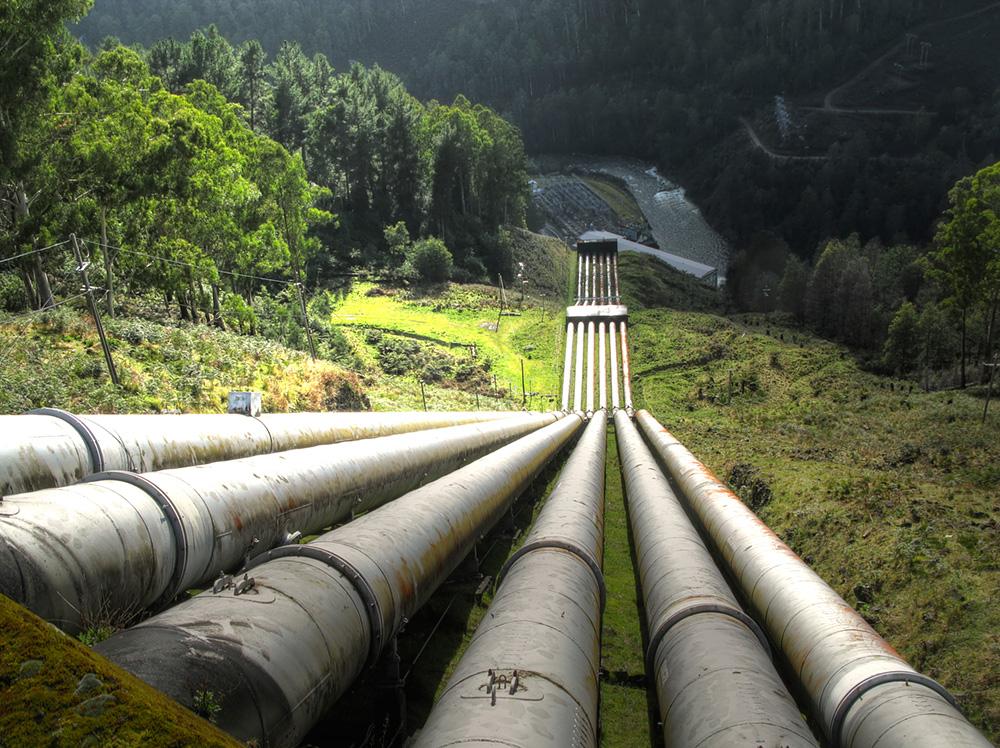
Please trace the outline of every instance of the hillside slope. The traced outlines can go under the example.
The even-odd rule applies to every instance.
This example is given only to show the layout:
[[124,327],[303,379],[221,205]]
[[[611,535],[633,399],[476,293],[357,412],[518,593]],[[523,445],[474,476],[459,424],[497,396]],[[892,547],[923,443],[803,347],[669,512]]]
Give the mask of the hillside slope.
[[[917,384],[863,373],[847,350],[773,318],[750,316],[734,318],[635,304],[629,331],[635,404],[651,411],[692,452],[742,497],[782,538],[875,627],[915,667],[939,681],[954,694],[971,720],[994,742],[1000,741],[1000,649],[997,645],[1000,611],[995,601],[1000,584],[1000,446],[995,439],[1000,420],[995,404],[984,424],[982,391],[924,393]],[[637,302],[647,290],[633,286],[625,291],[625,303]],[[629,257],[623,257],[624,277],[635,277]]]
[[[956,696],[972,721],[994,742],[1000,741],[1000,649],[997,645],[1000,611],[994,600],[1000,581],[1000,451],[995,438],[1000,417],[994,410],[982,425],[983,401],[974,393],[923,393],[916,384],[872,376],[860,370],[847,350],[803,332],[773,317],[724,317],[720,297],[649,257],[625,254],[620,261],[625,302],[630,305],[630,340],[634,396],[756,511],[914,666],[940,681]],[[496,320],[496,290],[482,287],[453,287],[446,293],[401,294],[361,284],[332,310],[330,319],[361,341],[354,351],[360,361],[371,360],[362,380],[375,407],[419,408],[421,394],[416,378],[389,375],[368,330],[398,340],[463,338],[469,344],[490,333],[498,339],[492,356],[497,371],[512,370],[522,355],[541,377],[558,376],[562,299],[546,300],[528,290],[522,317],[503,318],[500,334],[478,327],[479,321]],[[655,715],[643,684],[643,635],[632,555],[613,435],[608,449],[605,574],[609,597],[603,623],[602,748],[639,748],[655,743]],[[476,583],[449,583],[408,625],[399,650],[412,675],[407,681],[408,731],[418,728],[488,605],[491,593],[475,596]],[[560,468],[552,466],[498,532],[482,541],[479,572],[493,576],[516,545]],[[14,671],[31,658],[32,633],[20,638],[21,622],[7,625],[0,674],[8,692],[25,687]],[[363,713],[371,692],[363,685],[308,739],[315,745],[329,744],[332,726]],[[461,407],[475,402],[472,389],[428,388],[430,407]],[[556,272],[570,271],[564,247],[553,254]],[[56,636],[60,644],[45,644],[53,653],[78,646]],[[497,407],[521,408],[520,397],[498,400]],[[10,709],[0,713],[0,729],[7,729]],[[4,609],[5,623],[24,615]],[[355,325],[363,309],[372,325]]]

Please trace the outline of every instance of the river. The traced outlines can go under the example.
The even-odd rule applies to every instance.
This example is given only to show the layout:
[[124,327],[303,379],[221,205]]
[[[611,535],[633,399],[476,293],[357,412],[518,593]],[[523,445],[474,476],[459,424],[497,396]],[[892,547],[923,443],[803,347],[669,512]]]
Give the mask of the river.
[[718,268],[720,277],[725,274],[730,255],[730,245],[705,220],[697,206],[687,199],[684,189],[658,173],[655,167],[635,160],[609,157],[574,156],[565,167],[565,171],[587,171],[606,174],[624,180],[647,220],[660,249],[675,255]]

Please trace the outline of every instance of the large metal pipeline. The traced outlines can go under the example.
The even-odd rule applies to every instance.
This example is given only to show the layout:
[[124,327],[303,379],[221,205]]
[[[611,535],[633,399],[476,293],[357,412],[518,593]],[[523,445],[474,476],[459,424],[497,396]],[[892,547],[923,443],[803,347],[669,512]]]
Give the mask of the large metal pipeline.
[[587,321],[587,368],[586,375],[587,379],[586,388],[586,395],[587,411],[588,417],[595,411],[595,348],[596,328],[594,320]]
[[520,437],[556,421],[555,414],[524,414],[499,421],[437,429],[430,439],[425,433],[410,433],[139,475],[120,471],[93,475],[84,483],[5,498],[0,507],[0,591],[43,618],[73,632],[101,618],[124,618],[170,601],[180,592],[207,584],[241,563],[301,534],[309,534],[373,508]]
[[611,258],[612,263],[614,267],[614,273],[612,277],[614,278],[614,297],[615,301],[620,302],[621,300],[621,286],[618,285],[618,254],[616,251]]
[[633,413],[633,401],[632,397],[629,354],[627,342],[627,324],[624,320],[620,322],[621,348],[622,370],[622,381],[623,389],[624,407],[629,413]]
[[602,411],[607,409],[607,352],[606,347],[607,331],[605,322],[601,321],[598,326],[599,352],[599,361],[598,365],[599,371],[599,407]]
[[335,413],[269,414],[254,418],[233,414],[143,415],[77,415],[54,409],[41,409],[24,414],[0,416],[0,497],[75,483],[91,474],[113,469],[142,473],[338,442],[492,420],[510,415],[506,413]]
[[604,482],[607,415],[599,410],[592,418],[522,547],[509,559],[499,577],[498,592],[417,739],[414,748],[502,745],[519,748],[596,748],[598,741],[598,708],[601,618],[605,594],[602,571]]
[[617,335],[617,327],[615,321],[609,322],[609,333],[611,348],[611,409],[614,410],[620,407],[619,385],[618,374]]
[[585,334],[585,322],[581,321],[577,323],[577,329],[575,381],[574,404],[574,412],[583,413],[583,394],[584,362]]
[[366,666],[373,663],[407,620],[423,604],[506,511],[535,476],[580,428],[581,418],[573,414],[309,543],[279,548],[257,558],[240,594],[205,592],[95,646],[96,651],[183,704],[191,704],[194,690],[210,691],[221,700],[216,724],[243,742],[255,740],[262,746],[296,746],[321,715],[328,711]]
[[573,368],[573,352],[574,326],[571,321],[567,323],[566,338],[566,346],[564,362],[562,397],[561,410],[565,412],[569,410],[571,380]]
[[951,695],[938,683],[914,669],[856,612],[645,410],[637,413],[638,424],[683,491],[688,502],[758,620],[763,623],[810,702],[814,718],[819,722],[831,746],[838,748],[915,748],[948,746],[952,748],[987,748],[991,744],[965,719]]
[[722,748],[730,746],[818,746],[793,699],[772,664],[766,638],[754,621],[743,611],[632,422],[622,409],[615,413],[615,426],[649,637],[646,659],[646,676],[655,684],[665,745],[675,748]]

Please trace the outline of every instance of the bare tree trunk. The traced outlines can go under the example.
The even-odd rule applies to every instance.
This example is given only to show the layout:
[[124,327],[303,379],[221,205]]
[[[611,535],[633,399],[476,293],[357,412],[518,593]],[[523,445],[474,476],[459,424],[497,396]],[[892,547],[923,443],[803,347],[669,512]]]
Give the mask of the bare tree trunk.
[[[47,276],[41,265],[40,255],[36,252],[32,256],[31,272],[34,276],[34,284],[36,292],[33,296],[35,309],[42,309],[54,306],[54,301]],[[18,216],[25,218],[29,216],[29,206],[26,193],[22,185],[18,185],[15,195],[15,223]],[[26,282],[26,288],[31,286]]]
[[22,279],[27,295],[29,303],[32,309],[39,309],[39,301],[33,284],[31,278],[31,274],[22,269],[19,272]]
[[217,284],[211,284],[214,321],[215,326],[221,330],[225,330],[226,328],[222,315],[220,300],[220,291]]
[[56,306],[55,305],[47,275],[42,267],[41,262],[40,255],[36,252],[33,256],[33,270],[35,278],[36,287],[38,291],[38,309],[43,309]]
[[964,389],[966,385],[966,321],[967,313],[965,309],[962,310],[961,327],[960,365],[960,389]]
[[208,306],[208,302],[201,279],[198,279],[198,295],[196,298],[196,303],[201,301],[204,297],[205,301],[205,308],[202,310],[205,318],[205,325],[212,325],[212,313]]
[[101,205],[101,240],[105,264],[106,280],[106,289],[107,293],[106,300],[107,313],[110,319],[114,319],[113,268],[114,254],[108,245],[106,218],[106,207]]
[[191,319],[194,324],[198,324],[199,320],[197,302],[197,295],[193,279],[190,279],[188,286],[188,294],[189,310],[191,315]]
[[[993,340],[996,327],[995,326],[998,304],[1000,301],[1000,284],[998,284],[994,291],[991,301],[990,316],[985,341],[985,349],[983,359],[984,363],[993,363]],[[988,367],[984,365],[981,378],[981,383],[985,384],[990,375],[987,371]]]

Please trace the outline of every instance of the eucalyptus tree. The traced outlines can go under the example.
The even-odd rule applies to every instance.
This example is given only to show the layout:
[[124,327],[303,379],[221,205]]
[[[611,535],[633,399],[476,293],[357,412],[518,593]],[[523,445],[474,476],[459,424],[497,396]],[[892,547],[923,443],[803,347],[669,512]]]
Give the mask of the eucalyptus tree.
[[[101,252],[104,262],[107,313],[114,317],[114,265],[120,244],[128,233],[128,226],[135,218],[133,209],[143,196],[146,176],[141,172],[148,140],[148,126],[151,113],[146,100],[163,89],[160,80],[150,75],[146,65],[135,51],[122,46],[102,53],[86,70],[79,71],[56,97],[58,109],[68,113],[61,127],[68,135],[57,154],[65,184],[76,193],[64,196],[70,202],[92,202],[99,222]],[[113,237],[109,235],[109,222],[119,228]],[[87,227],[82,225],[73,229],[79,232]]]
[[241,45],[237,53],[239,62],[238,67],[239,86],[234,100],[246,108],[250,129],[255,132],[261,132],[270,90],[266,69],[267,56],[262,46],[258,41],[250,40]]
[[309,105],[309,94],[311,82],[311,65],[298,44],[285,42],[273,61],[267,68],[269,74],[273,82],[273,94],[268,134],[291,152],[300,152],[304,149],[306,133],[306,119],[310,112]]
[[928,274],[942,286],[945,296],[941,303],[958,313],[961,345],[960,387],[966,385],[967,331],[968,314],[974,306],[985,302],[988,306],[989,318],[984,348],[986,361],[991,359],[998,303],[1000,299],[1000,164],[995,164],[959,181],[949,193],[949,207],[935,237],[935,248],[931,255],[933,264]]
[[230,43],[221,35],[215,25],[211,24],[204,32],[197,30],[192,34],[189,42],[184,47],[180,63],[179,82],[184,85],[196,80],[203,80],[217,88],[229,100],[235,99],[239,86],[239,75],[237,55]]
[[[36,177],[32,172],[35,158],[43,152],[53,124],[53,113],[47,106],[54,88],[70,74],[80,49],[71,44],[63,24],[81,18],[91,6],[91,0],[6,0],[0,6],[0,207],[0,253],[14,254],[37,243],[29,221],[33,203],[45,190],[34,185]],[[38,307],[53,302],[48,279],[39,256],[36,252],[21,265],[23,279],[29,296]]]

